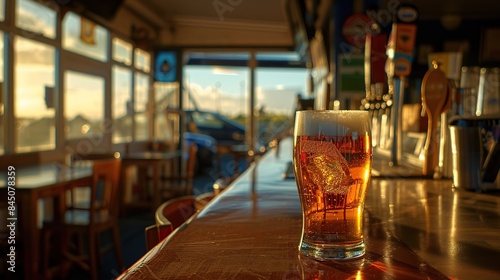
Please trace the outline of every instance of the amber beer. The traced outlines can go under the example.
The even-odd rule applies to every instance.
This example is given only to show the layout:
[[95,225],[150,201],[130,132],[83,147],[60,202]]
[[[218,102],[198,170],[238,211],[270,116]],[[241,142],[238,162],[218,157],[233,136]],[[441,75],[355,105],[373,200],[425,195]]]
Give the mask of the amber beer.
[[295,128],[294,157],[295,174],[301,202],[303,215],[303,229],[300,250],[304,254],[320,260],[329,259],[347,259],[359,257],[365,253],[363,237],[363,209],[366,190],[370,176],[372,155],[368,113],[363,111],[301,111],[297,113]]

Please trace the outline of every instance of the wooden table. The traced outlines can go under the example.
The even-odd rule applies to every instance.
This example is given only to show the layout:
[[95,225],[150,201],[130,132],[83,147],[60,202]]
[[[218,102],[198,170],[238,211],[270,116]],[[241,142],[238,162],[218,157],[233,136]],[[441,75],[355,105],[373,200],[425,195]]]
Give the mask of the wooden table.
[[[71,183],[91,184],[92,180],[92,171],[91,167],[78,167],[72,168],[59,164],[49,164],[39,166],[15,168],[15,206],[17,209],[17,216],[7,216],[12,219],[7,222],[15,222],[20,236],[16,236],[15,244],[16,252],[16,273],[14,278],[18,278],[21,274],[26,279],[40,279],[40,260],[41,256],[40,247],[40,230],[38,226],[38,200],[44,198],[54,198],[54,214],[61,213],[64,206],[64,195],[67,186]],[[0,175],[0,186],[1,200],[4,201],[8,200],[8,171],[4,170]]]
[[[173,151],[163,152],[157,151],[135,152],[124,154],[121,156],[122,160],[122,169],[125,170],[129,166],[136,166],[139,168],[152,169],[152,188],[153,186],[152,195],[152,201],[145,201],[146,205],[154,210],[160,205],[162,196],[158,195],[161,187],[161,182],[162,168],[168,163],[181,157],[182,153],[179,149]],[[145,181],[140,181],[141,188],[145,188]],[[122,206],[127,206],[127,202],[122,199]],[[124,174],[121,178],[125,178]]]
[[500,197],[494,197],[451,189],[451,180],[436,181],[425,179],[390,178],[373,178],[367,194],[364,219],[365,225],[364,229],[367,252],[364,257],[351,261],[335,261],[319,262],[303,256],[298,251],[301,232],[302,218],[295,180],[285,180],[281,176],[291,158],[292,147],[291,138],[282,140],[279,157],[273,151],[265,155],[202,210],[121,275],[118,279],[450,279],[500,279],[500,270],[498,264],[500,257]]

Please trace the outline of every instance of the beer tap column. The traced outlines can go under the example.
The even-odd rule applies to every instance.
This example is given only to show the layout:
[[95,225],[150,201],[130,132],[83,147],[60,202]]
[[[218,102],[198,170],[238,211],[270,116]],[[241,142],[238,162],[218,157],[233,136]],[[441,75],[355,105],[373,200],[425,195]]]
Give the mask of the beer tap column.
[[388,79],[393,81],[394,84],[392,90],[393,96],[393,103],[391,115],[391,133],[392,139],[391,154],[390,165],[399,165],[402,157],[402,114],[405,85],[407,78],[411,71],[411,66],[413,59],[416,34],[416,22],[418,18],[418,13],[415,7],[407,5],[402,5],[398,10],[396,18],[394,22],[387,50],[388,56],[388,63],[386,69],[388,75]]

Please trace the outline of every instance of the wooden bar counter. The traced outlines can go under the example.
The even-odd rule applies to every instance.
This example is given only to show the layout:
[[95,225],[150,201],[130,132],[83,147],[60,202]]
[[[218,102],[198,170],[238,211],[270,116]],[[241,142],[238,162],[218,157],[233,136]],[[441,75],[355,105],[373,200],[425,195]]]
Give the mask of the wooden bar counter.
[[500,197],[453,189],[450,180],[437,181],[424,179],[394,178],[373,178],[367,195],[364,218],[367,253],[357,260],[319,262],[303,256],[298,251],[301,232],[302,217],[296,185],[294,179],[283,179],[282,174],[292,155],[292,139],[285,139],[281,144],[278,156],[274,150],[264,155],[227,189],[193,217],[121,275],[118,279],[500,279]]

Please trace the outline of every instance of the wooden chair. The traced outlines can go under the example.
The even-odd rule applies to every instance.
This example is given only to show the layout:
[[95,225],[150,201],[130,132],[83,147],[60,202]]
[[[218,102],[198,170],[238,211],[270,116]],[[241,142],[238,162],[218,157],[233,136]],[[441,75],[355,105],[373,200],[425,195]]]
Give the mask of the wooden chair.
[[[91,279],[98,279],[98,266],[101,253],[114,247],[119,271],[121,271],[124,266],[119,230],[118,219],[119,209],[119,196],[118,191],[120,178],[121,164],[121,160],[117,159],[110,160],[99,160],[94,162],[93,169],[93,179],[90,188],[90,203],[87,208],[82,208],[78,207],[74,208],[70,205],[61,213],[62,221],[53,221],[44,225],[42,236],[44,241],[43,243],[44,261],[43,267],[44,277],[50,278],[51,270],[48,263],[50,250],[51,238],[57,238],[56,243],[60,244],[59,256],[64,259],[58,261],[68,260],[89,271]],[[100,243],[100,234],[106,231],[111,231],[113,242],[112,246],[102,248]],[[69,188],[78,187],[82,186],[69,186]],[[84,244],[87,244],[85,251]]]
[[161,241],[167,237],[173,230],[172,224],[168,225],[158,225],[154,224],[156,225],[151,225],[145,228],[146,245],[147,251],[149,251],[153,248]]
[[166,175],[162,176],[162,181],[164,186],[163,195],[165,198],[169,199],[181,196],[189,195],[193,195],[193,181],[195,173],[196,167],[197,150],[198,150],[196,143],[191,143],[188,148],[188,155],[187,162],[184,174],[176,175]]
[[155,214],[156,224],[145,228],[146,243],[148,251],[152,249],[158,243],[168,236],[172,231],[181,225],[195,213],[206,205],[215,196],[213,192],[208,192],[195,197],[190,195],[172,199],[165,202],[157,209]]
[[[109,160],[114,159],[118,159],[122,156],[117,152],[111,152],[109,153],[79,153],[72,154],[69,156],[73,159],[70,160],[72,167],[77,166],[92,166],[95,161]],[[90,204],[90,186],[85,186],[81,187],[72,187],[67,191],[67,195],[70,201],[68,207],[75,209],[88,209]]]
[[67,155],[71,158],[69,163],[75,166],[82,165],[92,165],[93,161],[102,160],[106,160],[111,159],[120,158],[121,156],[119,152],[99,152],[97,153],[74,153]]
[[162,204],[158,207],[155,214],[156,224],[160,226],[163,225],[171,225],[173,230],[174,230],[181,225],[192,216],[196,212],[195,203],[195,196],[189,195],[168,200]]

